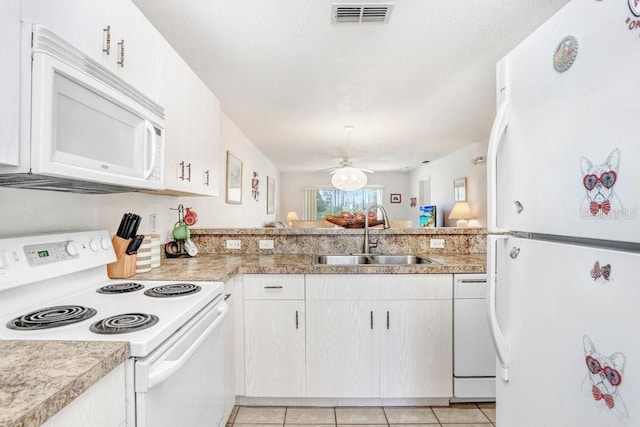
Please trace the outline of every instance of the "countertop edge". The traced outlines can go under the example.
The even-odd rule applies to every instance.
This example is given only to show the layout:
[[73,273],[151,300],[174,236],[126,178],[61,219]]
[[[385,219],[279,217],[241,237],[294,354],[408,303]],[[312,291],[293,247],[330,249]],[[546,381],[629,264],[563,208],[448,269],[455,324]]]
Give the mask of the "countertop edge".
[[[47,382],[40,377],[36,380],[20,377],[20,373],[30,368],[13,368],[14,378],[2,378],[3,383],[12,384],[17,383],[27,390],[27,394],[32,392],[34,402],[17,409],[18,413],[11,415],[12,408],[5,408],[4,413],[0,418],[0,426],[16,427],[39,426],[56,414],[130,357],[130,348],[128,342],[112,341],[108,342],[98,341],[44,341],[1,340],[0,344],[4,347],[9,346],[21,347],[16,352],[22,351],[31,355],[31,360],[35,357],[33,349],[46,349],[64,357],[66,352],[76,354],[80,357],[86,356],[91,359],[87,366],[81,366],[77,372],[71,372],[75,368],[68,365],[63,386],[50,385],[51,389],[40,392],[36,391],[34,386]],[[18,396],[17,398],[27,399],[31,396]],[[84,347],[85,352],[80,354]]]

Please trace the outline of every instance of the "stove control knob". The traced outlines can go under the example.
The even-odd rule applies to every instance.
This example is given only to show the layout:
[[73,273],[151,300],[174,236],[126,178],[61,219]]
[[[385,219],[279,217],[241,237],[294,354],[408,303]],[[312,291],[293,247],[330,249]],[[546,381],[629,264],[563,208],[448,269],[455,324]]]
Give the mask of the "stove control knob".
[[100,242],[102,249],[107,250],[111,248],[111,242],[108,238],[104,237],[100,240]]
[[92,239],[89,241],[89,245],[90,249],[94,252],[96,252],[100,249],[101,245],[101,244],[98,240]]
[[79,254],[79,250],[77,245],[76,242],[72,241],[68,241],[66,245],[66,250],[69,255],[73,257],[77,256]]

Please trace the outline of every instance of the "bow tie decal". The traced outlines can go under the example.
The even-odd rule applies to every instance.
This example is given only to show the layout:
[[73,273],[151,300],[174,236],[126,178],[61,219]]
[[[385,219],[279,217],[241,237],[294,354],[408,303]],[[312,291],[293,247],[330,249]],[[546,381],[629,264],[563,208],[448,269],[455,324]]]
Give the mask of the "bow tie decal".
[[589,207],[591,215],[594,216],[601,210],[605,215],[609,213],[611,209],[611,205],[609,200],[607,200],[602,203],[592,202],[591,201]]
[[593,387],[592,385],[592,392],[593,396],[596,401],[603,400],[603,398],[608,408],[611,409],[614,407],[614,397],[608,394],[602,393],[599,388],[594,385]]
[[591,277],[595,280],[596,280],[601,277],[608,281],[611,273],[611,265],[607,264],[601,267],[599,262],[597,261],[596,261],[593,268],[590,273]]

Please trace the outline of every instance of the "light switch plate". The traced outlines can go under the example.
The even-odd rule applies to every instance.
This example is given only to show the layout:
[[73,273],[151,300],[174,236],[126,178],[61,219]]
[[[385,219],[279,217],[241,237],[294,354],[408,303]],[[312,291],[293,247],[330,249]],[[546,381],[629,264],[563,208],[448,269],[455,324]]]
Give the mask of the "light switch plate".
[[430,248],[444,248],[445,246],[445,240],[443,239],[430,239]]
[[241,241],[239,240],[226,240],[226,248],[229,249],[241,249]]
[[273,249],[274,247],[274,241],[272,240],[259,240],[259,249]]

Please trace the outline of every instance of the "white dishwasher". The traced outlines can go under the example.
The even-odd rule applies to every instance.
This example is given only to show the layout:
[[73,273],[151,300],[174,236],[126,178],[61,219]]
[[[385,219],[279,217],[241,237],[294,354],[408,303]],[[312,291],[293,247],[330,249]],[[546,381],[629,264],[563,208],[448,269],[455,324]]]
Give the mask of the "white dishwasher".
[[495,400],[495,383],[496,357],[490,335],[486,311],[486,274],[454,274],[454,281],[453,320],[454,346],[453,350],[454,358],[453,365],[454,397],[453,401],[486,401]]

